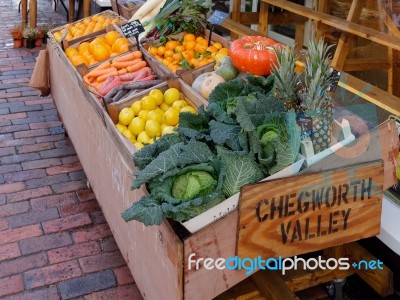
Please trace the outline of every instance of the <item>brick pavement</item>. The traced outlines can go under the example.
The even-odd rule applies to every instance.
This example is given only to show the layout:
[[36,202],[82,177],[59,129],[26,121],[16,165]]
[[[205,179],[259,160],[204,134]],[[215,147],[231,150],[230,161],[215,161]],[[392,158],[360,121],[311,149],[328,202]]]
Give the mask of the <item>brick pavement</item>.
[[[72,144],[64,134],[59,133],[62,125],[59,119],[51,97],[39,97],[37,91],[27,86],[33,69],[36,55],[40,49],[12,49],[12,41],[9,36],[7,28],[21,20],[18,11],[18,0],[1,0],[0,5],[0,260],[0,299],[12,300],[31,299],[43,300],[50,299],[142,299],[140,294],[117,246],[93,193],[87,189],[86,177]],[[62,24],[65,20],[65,14],[60,5],[57,13],[52,10],[52,0],[40,0],[38,4],[38,24]]]

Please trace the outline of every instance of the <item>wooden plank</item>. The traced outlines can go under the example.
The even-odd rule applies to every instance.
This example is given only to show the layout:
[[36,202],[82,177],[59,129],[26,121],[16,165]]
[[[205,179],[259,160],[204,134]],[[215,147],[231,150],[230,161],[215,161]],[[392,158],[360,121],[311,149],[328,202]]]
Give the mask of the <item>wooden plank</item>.
[[[286,284],[291,290],[295,292],[303,290],[320,284],[325,283],[332,281],[336,279],[344,278],[355,273],[351,268],[348,270],[341,270],[337,269],[333,270],[327,269],[323,270],[319,269],[311,271],[302,269],[302,267],[299,267],[298,270],[291,270],[283,276],[283,278]],[[331,256],[326,256],[327,258]]]
[[241,12],[240,14],[240,18],[238,23],[242,24],[243,25],[248,25],[257,24],[258,22],[259,16],[259,12]]
[[[282,12],[269,12],[268,19],[268,24],[271,25],[294,24],[303,23],[307,21],[307,18],[300,16],[290,12],[284,11]],[[240,15],[240,24],[245,25],[258,24],[260,14],[257,12],[242,12]]]
[[[342,70],[350,48],[352,40],[355,39],[353,35],[347,32],[342,32],[337,45],[333,59],[331,65],[337,69]],[[367,0],[353,0],[346,21],[353,23],[358,23],[361,15],[362,10]]]
[[242,187],[238,206],[239,214],[237,248],[237,255],[241,258],[254,258],[262,253],[264,257],[289,257],[318,250],[340,244],[379,234],[382,202],[383,184],[383,162],[378,162],[360,164],[346,168],[256,183]]
[[281,300],[292,300],[299,299],[288,287],[285,283],[278,271],[259,271],[251,276],[251,279],[254,283],[257,288],[261,293],[263,295],[268,299]]
[[340,80],[338,85],[343,88],[356,95],[367,100],[373,104],[387,111],[392,114],[396,115],[400,115],[400,100],[399,98],[384,91],[374,86],[346,73],[343,73]]
[[368,262],[372,261],[376,261],[376,258],[360,245],[357,243],[352,243],[344,245],[346,257],[349,257],[352,262],[358,263],[361,268],[354,268],[356,273],[365,281],[379,294],[384,297],[393,294],[393,273],[388,267],[383,264],[379,265],[383,268],[381,269],[378,264],[372,267],[365,268],[366,264],[360,261]]
[[[388,57],[390,64],[388,70],[388,92],[396,96],[400,97],[400,51],[388,48]],[[396,38],[400,38],[400,31],[397,26],[394,22],[390,11],[387,7],[382,10],[383,12],[383,19],[385,24],[388,28],[389,32]]]
[[[344,20],[340,18],[316,11],[310,8],[284,0],[262,0],[262,3],[267,3],[279,7],[297,14],[322,23],[330,26],[339,30],[346,31],[353,34],[372,41],[395,49],[400,50],[400,43],[398,43],[398,39],[386,33],[382,32],[357,24]],[[260,12],[260,17],[262,14],[262,10],[263,5],[261,5]],[[266,23],[261,25],[265,26]]]
[[[71,67],[66,67],[55,49],[49,46],[50,78],[53,98],[83,167],[118,245],[134,277],[135,281],[145,298],[152,299],[179,299],[183,298],[182,244],[169,224],[165,222],[158,226],[145,227],[139,222],[133,222],[126,223],[121,217],[121,213],[145,193],[142,189],[131,191],[129,187],[133,178],[133,161],[124,161],[119,150],[113,143],[100,117],[94,112],[92,107],[78,86],[78,81]],[[89,124],[91,130],[81,130]]]
[[386,69],[388,68],[390,64],[390,60],[388,59],[366,58],[365,59],[361,58],[359,59],[346,59],[343,67],[343,71],[347,72],[365,70],[373,70]]
[[227,228],[236,228],[238,218],[237,209],[230,214],[187,238],[184,242],[184,293],[185,299],[211,299],[232,287],[247,277],[244,270],[220,270],[216,269],[208,270],[203,267],[196,269],[193,263],[189,270],[188,258],[192,253],[196,253],[194,259],[201,258],[227,258],[235,256],[236,240],[236,230],[227,230]]
[[[322,270],[323,269],[311,270],[304,270],[301,266],[294,270],[287,270],[286,274],[282,276],[285,283],[291,291],[296,292],[321,284],[329,282],[333,280],[346,277],[354,274],[354,270],[351,268],[348,270],[338,270],[340,269],[332,270],[328,269]],[[233,287],[216,297],[214,300],[229,300],[235,297],[252,293],[258,290],[251,279],[250,276]],[[336,257],[338,256],[324,255],[325,258]],[[328,249],[339,248],[343,246],[339,246],[337,247],[328,248]]]
[[234,298],[236,298],[240,296],[250,294],[255,292],[258,291],[258,290],[254,284],[250,277],[249,277],[238,283],[238,284],[227,290],[213,299],[214,300],[230,300]]
[[221,26],[231,31],[231,35],[232,33],[235,34],[237,36],[255,36],[260,35],[260,33],[244,25],[240,24],[232,19],[228,18],[222,22]]

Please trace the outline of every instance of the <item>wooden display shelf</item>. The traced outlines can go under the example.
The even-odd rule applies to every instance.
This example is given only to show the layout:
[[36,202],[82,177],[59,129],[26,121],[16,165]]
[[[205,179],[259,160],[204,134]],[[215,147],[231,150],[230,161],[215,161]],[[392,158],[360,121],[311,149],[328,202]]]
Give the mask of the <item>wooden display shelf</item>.
[[[145,226],[138,222],[124,222],[120,214],[146,193],[143,189],[130,190],[135,168],[133,161],[124,155],[109,133],[102,117],[97,114],[87,99],[88,93],[84,88],[71,67],[61,56],[65,55],[49,45],[50,82],[53,99],[95,194],[118,245],[144,297],[150,299],[212,299],[248,277],[244,270],[207,270],[203,268],[198,270],[188,269],[188,256],[194,252],[197,257],[226,258],[235,256],[237,246],[236,241],[238,218],[238,211],[236,210],[192,235],[179,235],[167,220],[159,226]],[[394,172],[395,166],[394,162],[399,144],[396,128],[393,121],[387,121],[369,133],[360,137],[353,145],[341,149],[305,171],[309,173],[326,171],[334,168],[342,168],[350,165],[374,161],[381,158],[384,163],[383,180],[385,189],[394,184],[395,180]],[[377,230],[363,232],[362,228],[350,239],[339,239],[334,237],[327,239],[321,247],[331,247],[366,237]],[[83,130],[89,124],[90,130]],[[305,253],[307,249],[298,252]]]

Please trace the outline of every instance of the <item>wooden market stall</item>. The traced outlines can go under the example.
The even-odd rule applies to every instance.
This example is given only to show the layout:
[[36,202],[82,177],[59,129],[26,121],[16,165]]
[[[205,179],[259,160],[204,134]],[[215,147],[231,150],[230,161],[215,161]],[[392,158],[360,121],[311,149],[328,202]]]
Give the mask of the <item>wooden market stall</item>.
[[[319,0],[316,8],[307,7],[287,0],[280,1],[272,0],[261,0],[259,12],[241,12],[242,0],[234,0],[232,8],[231,20],[226,20],[224,26],[232,31],[234,37],[245,34],[255,35],[255,32],[249,33],[246,26],[240,25],[258,24],[258,34],[267,35],[269,25],[295,24],[295,45],[298,50],[303,48],[305,24],[306,20],[310,20],[318,38],[323,37],[331,40],[333,30],[337,33],[338,38],[333,41],[337,44],[331,65],[336,69],[349,72],[354,71],[377,70],[382,69],[387,70],[387,91],[396,96],[400,97],[400,71],[399,46],[398,39],[400,35],[399,25],[394,20],[396,6],[392,2],[363,0],[345,1],[337,4],[346,5],[346,10],[340,15],[336,14],[329,9],[332,1],[324,0]],[[377,57],[373,57],[356,59],[349,57],[349,53],[357,47],[354,41],[356,37],[368,40],[379,45],[387,46],[387,55],[382,54]],[[366,13],[373,14],[373,18],[365,20],[361,16]]]
[[[54,40],[47,49],[49,59],[51,92],[58,111],[81,162],[93,190],[122,253],[145,299],[212,299],[220,295],[221,299],[232,296],[232,288],[239,284],[240,293],[259,291],[276,299],[294,298],[294,292],[321,283],[348,276],[356,272],[380,294],[385,295],[392,293],[392,273],[387,267],[381,273],[362,270],[299,272],[289,272],[284,278],[273,272],[258,272],[251,276],[244,270],[208,270],[204,268],[197,270],[189,268],[188,258],[193,252],[198,257],[215,259],[233,257],[248,247],[245,234],[240,236],[239,222],[244,219],[242,208],[235,210],[192,234],[173,222],[165,221],[159,226],[145,226],[138,222],[125,222],[120,214],[146,194],[145,188],[129,190],[136,168],[131,158],[131,148],[125,147],[120,135],[116,134],[114,123],[101,104],[85,87],[77,71],[67,59],[59,45]],[[395,162],[399,146],[398,132],[393,120],[386,120],[387,112],[400,116],[400,103],[396,97],[344,72],[339,83],[338,95],[342,91],[366,104],[372,104],[378,115],[384,115],[384,119],[380,118],[378,125],[356,139],[351,145],[332,150],[330,155],[302,171],[299,176],[265,183],[282,183],[284,191],[290,185],[287,180],[307,186],[307,180],[353,180],[373,178],[378,184],[372,188],[380,196],[353,203],[344,203],[343,207],[353,210],[354,214],[343,226],[344,230],[339,233],[332,226],[328,235],[320,230],[318,236],[288,245],[277,240],[266,238],[267,247],[259,255],[274,257],[280,255],[288,257],[323,249],[325,257],[337,258],[346,255],[351,262],[374,257],[355,242],[361,239],[379,234],[382,203],[381,192],[395,183]],[[287,21],[296,23],[300,29],[295,31],[300,42],[302,23],[311,16],[323,20],[322,15],[314,16],[315,11],[303,11],[284,1],[277,1],[277,5],[285,5]],[[227,18],[222,25],[237,34],[252,35],[257,33]],[[373,36],[370,30],[363,33],[370,39],[400,50],[395,38],[382,35]],[[345,26],[353,35],[361,32],[358,25],[341,20],[336,27]],[[265,10],[260,16],[260,28],[272,19]],[[333,224],[334,211],[328,207],[322,214]],[[310,212],[298,218],[316,218],[320,224],[322,215]],[[265,0],[270,4],[261,4],[264,11],[274,0]],[[255,188],[259,183],[246,189],[251,194]],[[252,232],[260,235],[260,230],[256,229]],[[332,25],[336,22],[323,21]],[[242,241],[243,246],[239,246],[238,240]],[[289,222],[299,220],[290,218]]]
[[[36,28],[37,24],[37,0],[29,0],[29,10],[28,7],[28,0],[21,0],[21,7],[22,25],[25,26],[28,24],[28,9],[29,11],[29,24],[31,28]],[[75,18],[75,0],[69,0],[69,9],[67,10],[64,3],[61,3],[68,13],[67,18],[68,22],[74,22]],[[90,12],[91,0],[82,0],[83,13],[83,17],[87,17],[90,16]]]

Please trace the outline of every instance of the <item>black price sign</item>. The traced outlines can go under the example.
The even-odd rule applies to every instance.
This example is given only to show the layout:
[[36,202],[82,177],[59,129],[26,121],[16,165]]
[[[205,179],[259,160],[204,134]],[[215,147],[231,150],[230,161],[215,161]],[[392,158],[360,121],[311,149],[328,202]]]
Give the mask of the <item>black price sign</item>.
[[212,24],[216,25],[220,25],[228,16],[228,13],[217,10],[215,10],[207,21]]
[[336,89],[339,81],[340,80],[341,72],[337,70],[333,69],[331,74],[330,76],[332,80],[332,81],[328,89],[329,92],[335,92]]
[[141,33],[145,31],[143,27],[143,26],[139,20],[135,20],[122,25],[121,24],[121,29],[125,37],[129,38],[134,36],[138,36]]

